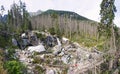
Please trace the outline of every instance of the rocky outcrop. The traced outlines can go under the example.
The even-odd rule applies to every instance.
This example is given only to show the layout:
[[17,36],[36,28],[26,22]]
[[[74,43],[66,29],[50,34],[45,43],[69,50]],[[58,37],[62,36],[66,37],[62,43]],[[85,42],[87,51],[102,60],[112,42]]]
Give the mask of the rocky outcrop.
[[[103,61],[102,57],[102,53],[98,53],[96,49],[96,53],[95,51],[87,51],[89,50],[79,45],[78,43],[74,42],[69,42],[68,38],[67,40],[63,40],[56,37],[57,41],[57,44],[54,46],[48,48],[50,49],[45,49],[44,46],[46,44],[42,45],[42,43],[37,46],[31,46],[27,48],[24,50],[17,50],[16,52],[16,56],[18,56],[19,60],[24,64],[26,65],[28,69],[28,73],[33,74],[37,73],[40,74],[40,72],[44,72],[42,73],[49,74],[79,74],[85,72],[95,67],[96,66],[100,65]],[[43,51],[45,52],[42,52]],[[39,70],[40,68],[40,71]]]

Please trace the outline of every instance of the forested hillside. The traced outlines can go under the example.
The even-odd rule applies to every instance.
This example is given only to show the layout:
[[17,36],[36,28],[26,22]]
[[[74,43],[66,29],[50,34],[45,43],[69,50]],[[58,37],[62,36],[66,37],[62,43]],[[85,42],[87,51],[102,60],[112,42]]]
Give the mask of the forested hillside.
[[[92,39],[96,39],[97,37],[97,30],[98,22],[93,21],[86,18],[82,16],[81,16],[74,12],[66,11],[50,10],[48,10],[39,15],[31,17],[31,21],[33,29],[41,31],[42,29],[42,31],[47,30],[53,33],[54,34],[56,34],[64,36],[69,38],[75,41],[77,41],[81,43],[82,38],[86,38],[88,37]],[[87,44],[86,44],[86,45],[90,46]],[[81,36],[81,40],[80,38]]]

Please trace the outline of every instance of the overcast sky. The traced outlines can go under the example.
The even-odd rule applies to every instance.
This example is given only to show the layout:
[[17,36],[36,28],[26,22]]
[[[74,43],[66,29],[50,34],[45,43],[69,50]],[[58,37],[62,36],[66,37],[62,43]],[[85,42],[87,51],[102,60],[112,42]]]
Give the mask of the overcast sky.
[[[100,20],[99,12],[100,10],[100,4],[102,0],[21,0],[26,3],[27,9],[29,12],[37,12],[35,11],[40,10],[44,11],[49,9],[62,10],[73,11],[81,15],[93,20],[98,21]],[[120,0],[115,0],[115,4],[117,8],[117,10],[116,17],[114,21],[116,25],[120,27]],[[0,0],[0,6],[3,5],[4,5],[6,12],[9,8],[10,10],[10,6],[13,2],[18,3],[19,0]]]

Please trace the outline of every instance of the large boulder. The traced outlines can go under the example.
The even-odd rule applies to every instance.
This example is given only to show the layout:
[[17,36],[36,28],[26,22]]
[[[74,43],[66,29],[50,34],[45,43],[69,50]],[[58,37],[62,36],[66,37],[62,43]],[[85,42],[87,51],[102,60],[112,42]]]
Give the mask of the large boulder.
[[62,49],[61,44],[61,43],[58,37],[57,39],[57,45],[53,47],[52,51],[53,49],[53,54],[56,55],[58,55],[61,51],[61,47]]
[[47,36],[45,40],[46,45],[50,47],[52,47],[56,45],[57,43],[57,41],[56,37],[51,36]]
[[39,41],[36,34],[34,32],[30,32],[29,34],[30,42],[32,45],[38,45],[39,43]]
[[37,46],[32,46],[28,47],[28,50],[31,52],[40,52],[38,53],[45,51],[46,51],[43,45],[41,44]]
[[69,43],[69,39],[64,37],[62,39],[62,43],[64,44],[68,44]]

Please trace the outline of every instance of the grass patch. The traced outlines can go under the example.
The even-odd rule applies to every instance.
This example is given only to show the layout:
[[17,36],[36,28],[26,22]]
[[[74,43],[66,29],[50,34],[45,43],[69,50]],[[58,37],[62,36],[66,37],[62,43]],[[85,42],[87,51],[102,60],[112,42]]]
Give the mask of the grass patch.
[[93,47],[97,47],[99,50],[103,51],[104,47],[103,45],[104,45],[105,38],[99,38],[98,41],[96,37],[83,36],[79,35],[77,35],[76,34],[72,36],[71,41],[76,42],[78,42],[81,46],[89,48]]

